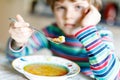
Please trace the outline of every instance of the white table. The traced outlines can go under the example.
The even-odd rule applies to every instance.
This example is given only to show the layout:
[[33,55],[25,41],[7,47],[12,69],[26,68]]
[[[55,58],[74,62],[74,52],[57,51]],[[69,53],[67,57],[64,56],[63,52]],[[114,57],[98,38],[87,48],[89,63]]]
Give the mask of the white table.
[[[6,57],[4,52],[0,52],[0,80],[28,80],[25,76],[21,74],[12,68],[11,64],[9,63]],[[93,79],[92,79],[81,74],[80,74],[76,76],[68,79],[66,80],[95,80]],[[48,50],[46,49],[42,49],[44,50],[41,50],[41,55],[46,54],[44,55],[49,55],[44,53],[49,53],[50,56],[51,54],[52,53]],[[38,55],[37,52],[36,55]]]

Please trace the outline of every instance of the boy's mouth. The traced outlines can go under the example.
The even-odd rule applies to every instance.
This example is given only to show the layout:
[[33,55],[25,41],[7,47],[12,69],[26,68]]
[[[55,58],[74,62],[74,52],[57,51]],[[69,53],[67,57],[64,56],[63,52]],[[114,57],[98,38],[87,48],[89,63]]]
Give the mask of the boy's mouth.
[[75,27],[75,24],[74,24],[67,23],[63,25],[66,27],[72,28]]

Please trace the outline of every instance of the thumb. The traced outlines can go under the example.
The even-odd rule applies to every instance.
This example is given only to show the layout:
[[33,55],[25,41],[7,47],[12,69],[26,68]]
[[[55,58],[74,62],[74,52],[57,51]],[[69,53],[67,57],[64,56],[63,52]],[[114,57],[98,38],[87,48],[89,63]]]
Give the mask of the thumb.
[[16,18],[18,22],[24,22],[24,20],[22,16],[18,14],[17,16],[16,14]]

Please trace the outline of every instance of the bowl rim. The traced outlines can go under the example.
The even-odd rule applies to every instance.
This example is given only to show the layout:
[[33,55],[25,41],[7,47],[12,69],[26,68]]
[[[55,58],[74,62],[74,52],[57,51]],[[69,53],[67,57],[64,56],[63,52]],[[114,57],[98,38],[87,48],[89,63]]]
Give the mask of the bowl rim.
[[[62,57],[57,56],[53,56],[52,54],[52,56],[42,55],[31,55],[27,56],[24,56],[17,58],[16,59],[11,62],[13,63],[11,63],[13,68],[17,71],[26,76],[26,75],[30,75],[36,77],[44,77],[51,78],[64,77],[69,78],[67,77],[72,77],[76,75],[80,72],[80,68],[78,64],[72,61]],[[33,74],[28,72],[23,69],[25,67],[22,67],[22,71],[23,72],[19,71],[20,70],[16,68],[15,63],[19,60],[23,58],[30,58],[31,57],[47,57],[56,58],[68,61],[69,62],[70,62],[76,66],[77,70],[75,73],[71,74],[72,73],[68,74],[70,70],[69,68],[59,63],[58,65],[60,65],[66,67],[68,69],[68,73],[64,75],[60,76],[42,76]],[[29,64],[33,64],[31,63],[27,63],[27,64],[23,66],[25,66]],[[49,63],[52,64],[54,63]],[[34,61],[33,63],[35,63]],[[24,60],[23,59],[23,61],[24,61]],[[44,63],[44,62],[43,61],[43,63]]]

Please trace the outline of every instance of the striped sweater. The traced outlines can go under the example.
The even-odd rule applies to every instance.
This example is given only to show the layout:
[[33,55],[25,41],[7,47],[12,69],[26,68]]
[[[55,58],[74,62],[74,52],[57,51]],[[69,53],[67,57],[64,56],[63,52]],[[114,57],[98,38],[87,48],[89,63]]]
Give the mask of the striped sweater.
[[[79,32],[76,32],[75,36],[72,36],[66,35],[58,28],[56,24],[53,24],[43,29],[44,34],[45,32],[45,36],[44,35],[38,32],[34,32],[33,34],[25,45],[25,46],[20,49],[13,50],[11,47],[12,43],[11,45],[12,40],[11,37],[8,41],[8,45],[6,49],[7,57],[11,62],[14,59],[19,57],[28,55],[33,54],[43,48],[47,48],[51,50],[53,54],[54,55],[66,58],[75,62],[79,65],[81,69],[81,73],[85,74],[85,75],[93,77],[98,80],[120,80],[120,63],[116,56],[114,54],[114,49],[112,41],[112,36],[111,32],[106,29],[103,29],[99,26],[89,26],[80,30]],[[61,36],[61,35],[65,36],[66,42],[62,44],[56,44],[47,40],[46,37],[44,37],[46,36],[54,38],[55,37]]]

